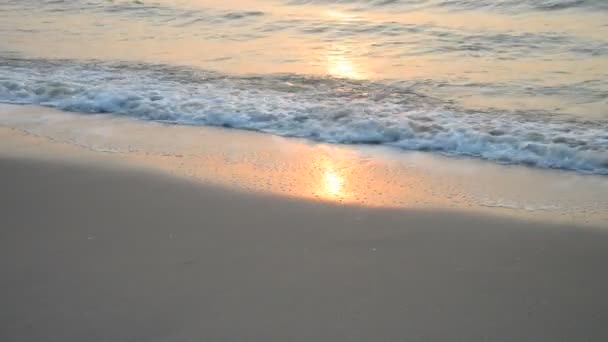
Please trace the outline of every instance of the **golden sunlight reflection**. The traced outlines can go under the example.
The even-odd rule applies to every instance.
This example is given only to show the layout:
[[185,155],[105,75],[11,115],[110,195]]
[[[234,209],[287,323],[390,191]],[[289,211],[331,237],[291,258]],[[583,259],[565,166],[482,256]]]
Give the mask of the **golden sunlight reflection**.
[[356,19],[356,16],[352,14],[342,12],[334,10],[329,10],[325,12],[326,15],[330,17],[339,19],[344,20],[352,20]]
[[329,59],[329,64],[328,71],[331,75],[339,77],[350,78],[360,78],[359,74],[355,70],[351,62],[347,60]]
[[344,178],[333,169],[327,169],[324,174],[324,189],[327,194],[336,197],[340,196],[342,192],[344,183]]
[[337,47],[328,51],[327,56],[327,72],[331,75],[335,77],[355,79],[362,79],[367,78],[367,74],[362,69],[360,64],[358,63],[351,57],[352,53],[350,50],[344,47]]

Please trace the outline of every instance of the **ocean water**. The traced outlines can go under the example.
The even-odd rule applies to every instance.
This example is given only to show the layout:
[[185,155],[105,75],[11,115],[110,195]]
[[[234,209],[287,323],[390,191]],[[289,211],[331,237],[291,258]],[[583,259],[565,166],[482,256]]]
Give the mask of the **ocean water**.
[[176,124],[221,126],[334,143],[359,144],[381,144],[404,150],[417,150],[547,168],[554,168],[596,174],[608,174],[608,0],[237,0],[228,2],[201,0],[5,0],[0,2],[0,102],[39,105],[83,113],[109,113]]

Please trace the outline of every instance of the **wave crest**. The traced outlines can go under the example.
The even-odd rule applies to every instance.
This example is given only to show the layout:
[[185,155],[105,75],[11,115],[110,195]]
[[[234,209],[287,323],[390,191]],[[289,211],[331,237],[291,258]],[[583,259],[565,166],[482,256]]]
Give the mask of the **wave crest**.
[[608,124],[604,121],[582,121],[535,113],[468,111],[451,106],[438,99],[416,92],[411,83],[372,82],[288,74],[245,77],[238,77],[188,68],[159,65],[116,63],[79,63],[71,61],[51,61],[10,59],[0,62],[0,102],[34,104],[87,113],[110,113],[178,124],[211,125],[253,130],[286,136],[300,137],[332,143],[379,144],[410,150],[435,151],[451,155],[464,155],[500,162],[579,171],[598,174],[608,174]]

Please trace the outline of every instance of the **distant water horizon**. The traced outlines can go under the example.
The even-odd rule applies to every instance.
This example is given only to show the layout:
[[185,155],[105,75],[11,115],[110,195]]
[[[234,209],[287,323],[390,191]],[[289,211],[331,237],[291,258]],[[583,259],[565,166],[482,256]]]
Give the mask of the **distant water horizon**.
[[219,4],[209,1],[8,0],[0,4],[0,103],[33,104],[84,113],[110,113],[175,124],[224,126],[333,143],[384,145],[404,149],[473,157],[498,162],[577,171],[592,174],[608,174],[608,2],[599,0],[401,0],[251,0]]

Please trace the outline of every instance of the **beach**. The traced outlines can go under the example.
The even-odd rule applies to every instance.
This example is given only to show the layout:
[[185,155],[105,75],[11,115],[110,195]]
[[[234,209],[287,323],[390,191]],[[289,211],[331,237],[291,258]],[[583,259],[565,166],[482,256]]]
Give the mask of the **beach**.
[[592,0],[4,0],[0,6],[0,342],[389,341],[608,341],[608,272],[608,1]]
[[[3,127],[0,165],[2,224],[0,253],[2,280],[0,338],[4,341],[244,341],[400,341],[601,341],[607,338],[608,301],[602,300],[608,281],[604,268],[608,255],[608,233],[600,218],[591,225],[582,220],[563,218],[552,223],[521,208],[487,212],[465,207],[441,207],[439,200],[425,206],[395,207],[345,201],[337,195],[341,185],[320,178],[327,198],[269,191],[247,186],[249,170],[200,163],[180,168],[166,168],[176,161],[202,157],[185,156],[143,157],[132,144],[134,151],[110,152],[48,137]],[[274,160],[265,140],[261,144],[245,133],[237,133],[255,151],[273,162],[279,178],[292,171],[287,160]],[[197,179],[191,167],[214,168],[235,173],[226,183],[213,173]],[[4,107],[23,114],[51,115],[45,109]],[[218,132],[211,141],[234,140],[232,133]],[[277,144],[290,155],[304,151],[284,143]],[[77,122],[54,116],[77,132]],[[392,183],[399,179],[393,166]],[[410,180],[416,172],[402,175]],[[230,163],[240,165],[231,154]],[[508,168],[501,175],[510,178]]]
[[607,231],[451,212],[370,208],[288,199],[271,195],[253,194],[204,185],[150,171],[69,161],[1,157],[0,162],[1,199],[3,228],[0,250],[2,279],[0,337],[3,341],[287,341],[601,341],[607,339],[608,302],[603,300],[608,281],[604,268],[608,255]]

